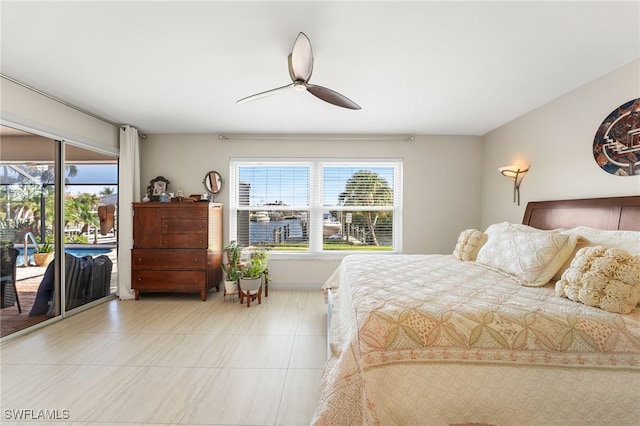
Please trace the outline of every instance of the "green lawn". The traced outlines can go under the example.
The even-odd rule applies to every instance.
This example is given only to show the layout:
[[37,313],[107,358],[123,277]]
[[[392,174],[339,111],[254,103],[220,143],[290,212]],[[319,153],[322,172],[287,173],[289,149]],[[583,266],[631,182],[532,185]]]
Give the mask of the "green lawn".
[[[357,245],[349,244],[343,241],[336,241],[326,242],[323,243],[323,250],[332,251],[392,251],[392,246]],[[272,250],[277,251],[300,252],[304,252],[308,251],[308,243],[304,243],[284,243],[279,245],[275,245],[271,247]]]

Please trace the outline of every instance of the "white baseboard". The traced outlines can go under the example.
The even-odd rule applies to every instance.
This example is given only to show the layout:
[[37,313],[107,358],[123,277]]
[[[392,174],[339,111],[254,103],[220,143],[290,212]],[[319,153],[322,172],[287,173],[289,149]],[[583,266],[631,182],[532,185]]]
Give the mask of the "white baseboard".
[[292,283],[277,283],[273,281],[269,283],[269,290],[284,290],[291,291],[295,290],[314,291],[322,292],[322,287],[323,283],[300,283],[296,284]]

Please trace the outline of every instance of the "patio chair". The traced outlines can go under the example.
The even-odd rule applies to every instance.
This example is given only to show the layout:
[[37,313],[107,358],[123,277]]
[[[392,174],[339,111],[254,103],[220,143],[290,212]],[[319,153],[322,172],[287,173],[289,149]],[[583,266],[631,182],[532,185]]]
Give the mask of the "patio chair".
[[0,294],[1,308],[10,307],[17,303],[18,313],[22,312],[16,284],[16,264],[19,251],[11,244],[2,244],[0,248]]

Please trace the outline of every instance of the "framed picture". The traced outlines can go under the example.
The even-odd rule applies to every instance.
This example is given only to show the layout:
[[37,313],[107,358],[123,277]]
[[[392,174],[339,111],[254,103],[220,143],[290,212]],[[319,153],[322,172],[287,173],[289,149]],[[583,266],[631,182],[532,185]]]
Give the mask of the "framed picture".
[[152,201],[160,201],[160,197],[162,193],[167,193],[170,181],[163,176],[159,176],[149,181],[151,182],[147,188],[147,194],[148,198]]
[[640,98],[636,98],[623,104],[610,113],[601,124],[596,133],[593,145],[593,155],[598,166],[606,172],[616,176],[640,176],[640,153],[638,149],[638,135],[640,135]]

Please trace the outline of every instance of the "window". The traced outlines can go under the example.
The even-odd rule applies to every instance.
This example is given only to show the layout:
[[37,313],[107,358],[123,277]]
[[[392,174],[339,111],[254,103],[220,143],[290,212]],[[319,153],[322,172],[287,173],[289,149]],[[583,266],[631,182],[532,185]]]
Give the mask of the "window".
[[267,245],[275,251],[313,253],[347,251],[368,251],[383,252],[400,251],[402,193],[401,188],[402,160],[379,160],[287,159],[280,160],[266,159],[232,159],[230,171],[230,240],[237,240],[240,245]]

